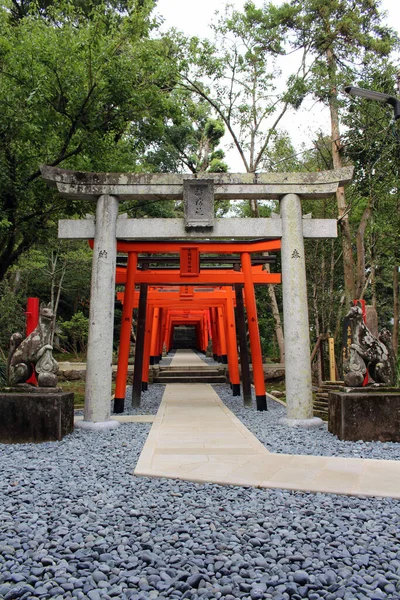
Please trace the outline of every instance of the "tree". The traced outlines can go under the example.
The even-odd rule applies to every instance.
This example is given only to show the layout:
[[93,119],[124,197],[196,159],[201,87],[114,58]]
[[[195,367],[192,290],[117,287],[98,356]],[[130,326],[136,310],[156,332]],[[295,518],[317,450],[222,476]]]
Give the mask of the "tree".
[[[378,0],[356,0],[352,2],[345,0],[328,0],[322,3],[318,0],[293,0],[281,7],[282,12],[281,19],[294,36],[290,39],[290,48],[300,50],[309,57],[307,81],[309,89],[319,101],[329,106],[331,126],[332,159],[334,168],[340,168],[343,163],[343,151],[340,133],[339,112],[340,108],[339,91],[345,84],[353,81],[362,66],[389,55],[398,43],[398,39],[393,30],[383,24],[383,18]],[[349,209],[346,202],[344,188],[339,186],[336,194],[337,200],[338,215],[342,238],[345,290],[347,301],[356,296],[356,285],[354,273],[355,263],[352,246],[352,235],[349,220]]]
[[152,170],[164,172],[179,172],[187,170],[193,173],[210,171],[215,172],[227,172],[228,167],[224,161],[224,152],[217,147],[225,133],[225,127],[222,119],[213,119],[210,105],[202,99],[195,98],[185,90],[175,89],[171,94],[171,110],[168,117],[164,119],[163,127],[160,131],[159,140],[153,143],[146,154],[146,166]]
[[[277,22],[275,9],[269,4],[268,27],[260,23],[260,12],[251,1],[245,4],[243,13],[228,7],[225,13],[214,27],[215,39],[213,43],[195,38],[187,40],[178,37],[182,55],[189,57],[182,71],[181,82],[182,87],[207,102],[219,119],[223,122],[240,157],[246,172],[255,172],[260,169],[273,141],[273,137],[283,116],[289,105],[297,103],[296,85],[293,78],[289,93],[277,91],[276,79],[279,73],[276,63],[276,58],[283,53],[282,35],[285,29],[283,25]],[[253,200],[250,204],[253,216],[258,215],[257,202]]]
[[134,170],[139,168],[141,157],[151,140],[157,136],[157,123],[168,111],[168,97],[176,79],[175,68],[168,43],[148,35],[152,26],[149,16],[150,7],[135,10],[122,19],[118,12],[106,12],[102,5],[93,8],[89,18],[68,2],[46,8],[46,18],[34,13],[14,21],[7,6],[3,4],[0,11],[0,173],[2,184],[0,195],[1,218],[0,223],[0,281],[21,255],[35,244],[45,242],[58,217],[87,210],[76,202],[66,203],[41,180],[39,167],[42,163],[86,170]]
[[[350,198],[352,207],[350,223],[357,227],[356,238],[357,257],[356,278],[356,293],[359,298],[365,298],[377,308],[381,326],[389,326],[393,317],[393,344],[396,355],[398,348],[399,302],[398,295],[398,268],[400,261],[398,249],[398,234],[400,223],[400,201],[399,178],[400,137],[397,123],[392,122],[393,108],[374,102],[368,101],[351,101],[343,120],[348,129],[346,136],[345,153],[355,165],[355,176]],[[394,83],[398,74],[396,67],[389,61],[383,60],[378,63],[366,66],[358,81],[360,86],[395,95]]]
[[[242,13],[229,7],[214,27],[215,37],[214,44],[194,38],[187,40],[179,38],[177,42],[181,50],[181,59],[184,67],[184,56],[188,56],[186,68],[182,68],[181,87],[207,102],[217,116],[224,124],[247,172],[255,172],[261,169],[273,145],[280,121],[290,105],[297,106],[299,101],[300,78],[293,76],[290,80],[288,90],[278,91],[276,83],[279,71],[275,59],[284,52],[283,41],[285,26],[278,18],[279,14],[275,7],[269,4],[264,15],[267,22],[261,19],[263,12],[255,7],[254,3],[247,2]],[[281,362],[284,356],[283,334],[273,286],[269,290],[276,320],[276,335],[279,342]],[[257,201],[253,199],[249,202],[252,217],[260,215]]]

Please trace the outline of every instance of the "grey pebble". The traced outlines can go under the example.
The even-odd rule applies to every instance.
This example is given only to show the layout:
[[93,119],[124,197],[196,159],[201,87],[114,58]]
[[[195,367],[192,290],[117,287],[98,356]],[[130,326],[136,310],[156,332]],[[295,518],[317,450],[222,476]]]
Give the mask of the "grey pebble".
[[[151,424],[129,423],[116,430],[100,433],[76,431],[59,442],[34,445],[0,445],[2,528],[0,532],[0,598],[91,600],[169,598],[173,600],[208,598],[214,599],[311,600],[398,600],[400,596],[400,558],[397,535],[400,518],[400,502],[389,498],[366,498],[214,485],[132,476],[135,466]],[[269,401],[269,411],[258,413],[254,407],[243,409],[241,397],[233,398],[229,386],[215,386],[223,401],[271,452],[347,456],[400,460],[400,444],[341,442],[329,434],[325,426],[315,431],[287,430],[276,423],[285,409]],[[143,394],[140,414],[155,414],[165,387],[156,385]]]

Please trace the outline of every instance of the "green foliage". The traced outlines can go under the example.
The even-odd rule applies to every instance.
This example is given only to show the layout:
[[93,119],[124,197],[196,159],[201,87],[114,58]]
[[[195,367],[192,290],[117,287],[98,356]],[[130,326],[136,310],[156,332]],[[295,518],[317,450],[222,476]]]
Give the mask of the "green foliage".
[[58,308],[58,313],[62,318],[67,320],[78,310],[85,310],[89,303],[92,251],[86,242],[74,241],[60,241],[52,239],[47,248],[35,247],[25,253],[11,271],[18,274],[20,293],[25,297],[29,296],[38,297],[46,303],[51,302],[54,308],[57,302],[57,297],[60,292],[60,298]]
[[24,333],[25,329],[25,307],[19,294],[16,294],[11,283],[10,278],[5,278],[0,284],[0,355],[8,356],[9,343],[11,335],[16,332]]
[[86,345],[87,347],[89,321],[80,310],[72,316],[72,318],[68,321],[59,322],[59,337],[62,347],[69,351],[72,351],[77,358],[79,354],[86,352]]
[[[351,204],[350,219],[354,229],[358,231],[358,247],[363,242],[365,253],[365,264],[360,265],[359,289],[363,290],[365,299],[377,306],[380,326],[389,327],[393,316],[393,268],[399,264],[398,235],[400,224],[400,197],[399,178],[400,132],[397,125],[390,120],[393,114],[393,109],[376,102],[350,100],[343,120],[348,129],[345,140],[345,152],[355,167],[355,176],[349,197]],[[388,60],[382,59],[364,67],[357,85],[395,95],[394,83],[397,70]],[[366,229],[362,240],[360,233],[360,226]]]
[[346,81],[350,84],[360,65],[369,63],[379,57],[386,56],[398,45],[398,38],[393,29],[383,24],[379,0],[359,0],[350,3],[346,0],[328,0],[322,4],[317,0],[293,0],[280,6],[282,22],[286,24],[291,34],[287,37],[290,48],[300,48],[311,54],[313,59],[307,78],[308,90],[312,90],[318,99],[330,103],[337,92],[334,86],[341,86]]
[[[268,151],[272,133],[278,125],[281,115],[285,112],[288,102],[281,100],[276,84],[279,71],[276,65],[276,57],[283,52],[283,35],[286,29],[285,25],[279,22],[277,10],[271,5],[265,5],[264,10],[256,8],[252,2],[247,2],[242,13],[228,6],[218,22],[213,26],[215,37],[213,44],[207,40],[176,38],[175,42],[182,59],[182,69],[181,84],[183,88],[209,104],[214,113],[224,124],[240,157],[247,172],[253,172],[260,168],[263,158]],[[185,65],[183,56],[187,57]]]
[[0,388],[8,383],[7,382],[7,375],[6,373],[7,369],[6,360],[5,356],[0,353]]
[[217,172],[227,172],[227,166],[223,161],[224,153],[221,149],[215,156],[215,150],[225,133],[225,127],[222,121],[211,117],[211,107],[202,99],[198,100],[190,95],[186,90],[176,89],[171,93],[171,111],[168,118],[164,120],[163,124],[159,131],[159,141],[153,143],[146,154],[146,164],[150,171],[179,172],[183,170],[188,170],[194,173],[206,171]]
[[[264,362],[279,362],[280,358],[279,348],[276,341],[275,330],[275,323],[270,302],[267,291],[266,286],[261,286],[256,289],[256,297],[258,320],[262,353]],[[281,301],[280,286],[275,286],[276,291],[280,301]]]
[[126,17],[115,11],[105,11],[104,5],[94,3],[89,17],[68,1],[46,6],[45,17],[40,10],[13,22],[4,3],[0,10],[0,175],[2,183],[0,194],[1,229],[0,246],[0,280],[21,255],[35,243],[46,243],[58,217],[84,212],[87,208],[78,202],[65,202],[41,180],[39,166],[46,164],[86,170],[135,170],[140,168],[142,157],[151,141],[158,138],[158,124],[168,110],[168,97],[176,79],[175,64],[171,58],[168,44],[149,33],[153,25],[149,18],[149,8],[133,10]]

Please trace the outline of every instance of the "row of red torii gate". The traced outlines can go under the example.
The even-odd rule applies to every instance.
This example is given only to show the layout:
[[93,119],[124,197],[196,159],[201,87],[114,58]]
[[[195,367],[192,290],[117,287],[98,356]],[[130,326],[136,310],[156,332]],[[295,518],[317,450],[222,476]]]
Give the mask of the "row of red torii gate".
[[179,242],[158,243],[150,242],[117,242],[117,251],[127,253],[126,266],[116,266],[116,284],[125,285],[125,292],[117,294],[123,305],[114,407],[114,412],[121,413],[124,409],[133,309],[138,308],[136,345],[132,400],[133,406],[140,406],[141,391],[147,389],[149,378],[149,366],[158,362],[164,346],[168,352],[172,347],[175,326],[184,325],[195,327],[196,346],[200,351],[205,352],[211,339],[213,355],[217,361],[227,363],[229,379],[234,397],[240,395],[239,346],[244,405],[251,405],[251,391],[244,309],[246,309],[257,409],[262,411],[267,408],[262,356],[254,286],[281,283],[281,274],[266,272],[262,266],[275,261],[275,257],[262,255],[281,249],[280,239],[254,242],[203,242],[198,244]]
[[[144,306],[148,317],[140,319],[143,330],[142,352],[136,352],[136,358],[143,361],[141,366],[135,364],[137,378],[134,383],[136,402],[146,377],[153,345],[154,358],[159,353],[165,324],[173,324],[173,311],[181,311],[191,292],[200,306],[200,293],[208,300],[206,321],[220,352],[225,339],[229,375],[234,393],[238,391],[238,360],[231,330],[234,324],[233,309],[241,295],[234,286],[243,286],[258,408],[265,410],[265,388],[253,285],[280,282],[280,275],[268,273],[252,260],[253,254],[281,250],[285,355],[286,425],[308,427],[319,424],[313,415],[304,238],[337,238],[337,223],[335,219],[315,219],[301,213],[303,199],[315,201],[331,197],[352,178],[352,168],[312,173],[269,173],[181,175],[177,174],[84,173],[42,166],[42,177],[67,200],[95,203],[96,213],[80,220],[63,220],[59,222],[59,239],[93,239],[93,254],[84,416],[77,426],[87,429],[106,429],[119,427],[118,421],[110,419],[111,397],[115,284],[126,277],[115,408],[121,410],[125,391],[128,344],[134,302]],[[215,218],[214,199],[229,200],[277,200],[280,211],[269,218]],[[138,200],[142,203],[165,200],[184,201],[184,219],[131,219],[119,212],[119,204],[126,200]],[[202,255],[232,256],[230,267],[220,262],[221,269],[204,269],[201,264]],[[164,269],[160,256],[179,253],[179,268]],[[127,253],[127,266],[117,273],[117,252]],[[154,265],[143,262],[142,254],[158,255],[159,262]],[[173,299],[172,293],[181,297],[177,305],[169,304],[163,296]],[[156,308],[161,309],[161,315],[156,326]],[[219,310],[223,315],[221,322],[217,317]],[[203,286],[213,291],[198,291]],[[134,289],[140,285],[139,297]],[[177,291],[170,286],[180,286]]]

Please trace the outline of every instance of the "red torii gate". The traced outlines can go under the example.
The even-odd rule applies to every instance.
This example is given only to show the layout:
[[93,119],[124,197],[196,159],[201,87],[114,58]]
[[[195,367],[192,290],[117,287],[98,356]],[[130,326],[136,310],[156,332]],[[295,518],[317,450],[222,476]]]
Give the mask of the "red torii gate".
[[[213,346],[221,362],[228,362],[228,367],[233,395],[240,395],[240,379],[239,375],[234,308],[235,298],[231,287],[228,286],[205,292],[197,290],[196,294],[178,294],[170,292],[168,287],[148,290],[147,312],[142,375],[142,388],[146,389],[148,378],[148,365],[156,363],[161,355],[164,342],[169,352],[172,345],[173,327],[177,324],[191,324],[197,326],[197,348],[205,352],[210,337],[211,327],[210,311],[215,310],[219,311],[219,318],[214,326]],[[125,394],[127,365],[126,359],[123,363],[121,358],[117,374],[116,397],[123,398]],[[134,296],[134,309],[139,306],[139,293],[135,291]],[[124,292],[117,294],[119,300],[124,301]],[[126,348],[126,358],[130,349]],[[150,340],[149,347],[146,335]],[[190,309],[188,304],[190,300]]]
[[[258,410],[266,410],[266,397],[262,363],[261,347],[258,329],[258,323],[254,290],[254,284],[281,283],[281,274],[269,273],[251,265],[251,253],[276,251],[280,249],[282,243],[278,239],[249,242],[185,242],[181,241],[171,242],[137,242],[117,241],[117,251],[128,253],[127,268],[117,268],[117,283],[125,283],[125,298],[123,310],[120,339],[120,350],[118,362],[118,382],[126,379],[130,340],[130,335],[135,297],[135,284],[142,284],[139,300],[139,313],[146,311],[148,285],[224,285],[243,284],[246,304],[257,406]],[[180,254],[180,270],[162,269],[153,270],[149,269],[138,271],[138,252],[154,254]],[[200,271],[200,254],[239,254],[241,261],[241,271],[225,270]],[[120,383],[115,395],[115,407],[120,413],[123,409],[124,396],[120,395]],[[142,356],[136,351],[135,362],[135,371],[142,373],[144,368]],[[144,346],[145,338],[145,322],[141,331],[138,324],[137,339],[141,338]],[[140,405],[141,384],[136,401],[133,393],[133,405]],[[144,354],[148,349],[144,348]]]

